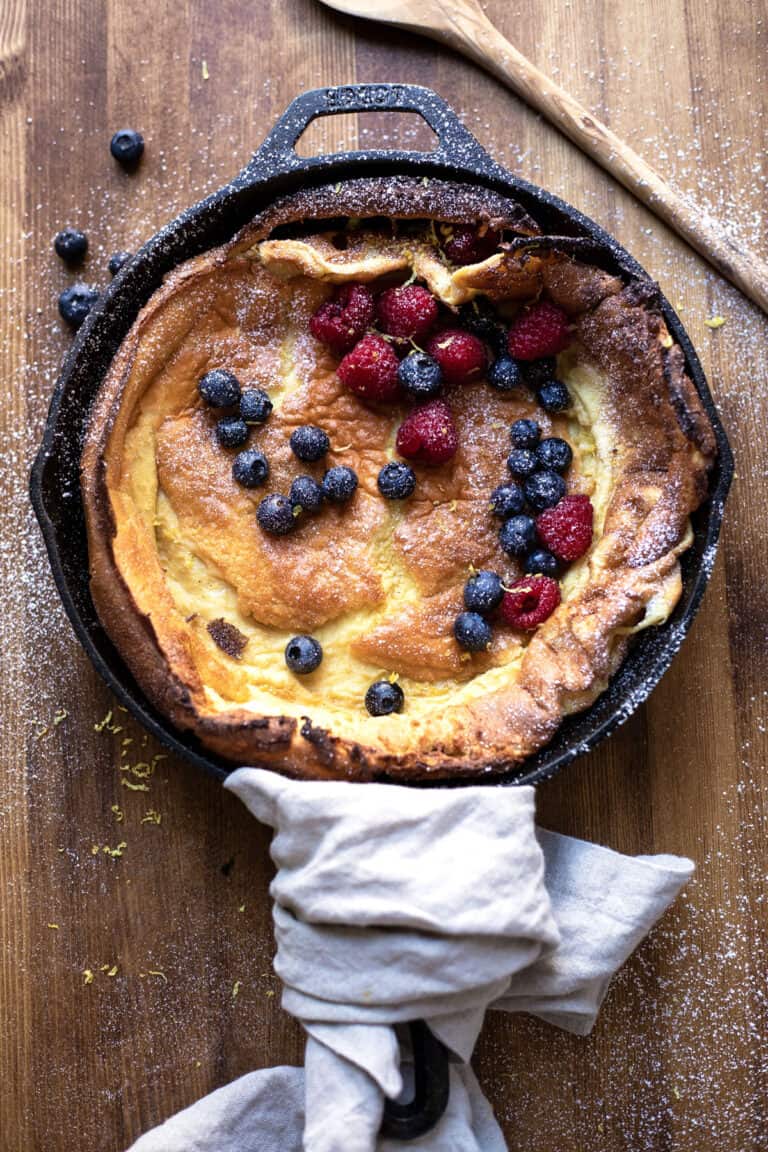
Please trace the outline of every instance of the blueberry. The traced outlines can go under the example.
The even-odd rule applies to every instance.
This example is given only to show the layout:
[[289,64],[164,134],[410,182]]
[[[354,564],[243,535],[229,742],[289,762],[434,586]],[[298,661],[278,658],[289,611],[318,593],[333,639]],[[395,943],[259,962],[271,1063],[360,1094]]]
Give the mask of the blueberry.
[[540,387],[537,393],[538,402],[544,410],[550,413],[563,411],[571,405],[571,397],[566,385],[557,380],[553,380]]
[[227,448],[234,448],[239,447],[246,442],[249,434],[248,426],[238,416],[226,416],[217,421],[215,430],[217,439],[221,446]]
[[122,129],[115,133],[110,142],[110,151],[115,160],[125,167],[131,167],[137,164],[144,152],[144,139],[140,133],[132,129]]
[[532,518],[526,515],[515,515],[504,522],[499,533],[499,541],[502,548],[509,556],[522,556],[528,552],[535,540],[536,536],[535,524]]
[[459,310],[461,325],[491,346],[497,356],[503,356],[506,351],[507,343],[507,330],[499,321],[491,307],[478,299],[462,306]]
[[486,650],[492,641],[492,630],[490,625],[479,613],[472,611],[465,611],[458,615],[454,623],[454,636],[458,643],[463,649],[473,652]]
[[538,360],[526,362],[523,369],[525,381],[531,388],[538,389],[553,379],[556,369],[556,361],[554,357],[546,357]]
[[110,256],[108,263],[108,270],[112,276],[115,276],[120,270],[132,257],[132,253],[125,251],[119,251]]
[[77,283],[62,291],[58,299],[58,308],[61,316],[72,328],[79,329],[97,300],[100,295],[96,289],[83,283]]
[[552,553],[545,549],[535,549],[525,558],[524,569],[527,574],[540,574],[550,576],[556,576],[559,568],[558,562],[556,558]]
[[213,369],[200,378],[198,382],[198,390],[200,395],[205,402],[214,407],[225,407],[233,405],[239,402],[241,395],[241,389],[238,379],[232,372],[222,369]]
[[530,449],[513,448],[507,459],[507,466],[509,470],[514,476],[523,477],[527,477],[533,474],[538,467],[539,463],[535,452]]
[[285,660],[289,669],[296,674],[305,675],[315,671],[319,666],[323,657],[323,651],[319,641],[308,635],[297,635],[290,640],[285,648]]
[[293,480],[290,491],[289,498],[292,505],[296,508],[300,508],[303,512],[314,513],[319,512],[324,500],[324,495],[322,487],[315,479],[307,475],[300,475]]
[[358,485],[358,479],[354,470],[346,466],[337,466],[326,471],[322,481],[322,486],[325,498],[334,503],[344,503],[351,499]]
[[558,472],[565,472],[570,465],[573,457],[572,449],[566,441],[558,437],[553,437],[542,440],[536,451],[540,466],[545,469],[549,469]]
[[257,520],[261,529],[271,535],[283,536],[287,534],[293,530],[297,522],[292,503],[287,497],[277,494],[272,494],[261,501],[257,510]]
[[442,391],[443,378],[442,371],[437,361],[423,351],[412,351],[400,363],[398,371],[398,380],[404,392],[413,400],[420,401],[436,398]]
[[510,435],[513,447],[531,449],[535,448],[539,442],[541,434],[541,430],[539,425],[536,421],[529,419],[520,419],[511,424]]
[[554,506],[562,499],[566,491],[566,484],[562,477],[554,471],[543,470],[528,478],[525,483],[524,490],[527,501],[538,512]]
[[525,504],[524,494],[520,486],[514,483],[510,483],[496,487],[491,494],[490,501],[490,508],[493,515],[505,520],[512,516],[522,512]]
[[236,456],[233,462],[232,474],[235,481],[246,488],[255,488],[261,486],[266,480],[269,474],[269,466],[266,458],[262,452],[255,449],[247,449]]
[[86,234],[80,230],[73,228],[66,228],[58,233],[54,240],[54,247],[58,256],[67,263],[76,263],[82,260],[87,252],[88,242]]
[[314,425],[304,425],[295,429],[290,436],[290,447],[299,460],[303,462],[316,462],[326,455],[330,447],[330,441],[326,431]]
[[490,612],[500,604],[504,594],[501,578],[495,573],[485,569],[474,574],[467,582],[464,589],[464,603],[469,612],[484,615]]
[[262,424],[267,420],[273,409],[273,404],[266,392],[261,388],[245,389],[240,399],[240,416],[248,424]]
[[487,382],[496,389],[502,391],[510,391],[520,386],[522,382],[521,374],[517,362],[509,356],[503,356],[494,361],[487,373]]
[[379,680],[370,685],[365,696],[365,707],[371,716],[381,716],[401,711],[404,703],[404,694],[399,684],[393,683],[388,680]]
[[391,461],[380,470],[377,480],[379,491],[386,499],[404,499],[410,496],[416,488],[416,476],[412,469],[404,463],[397,461]]

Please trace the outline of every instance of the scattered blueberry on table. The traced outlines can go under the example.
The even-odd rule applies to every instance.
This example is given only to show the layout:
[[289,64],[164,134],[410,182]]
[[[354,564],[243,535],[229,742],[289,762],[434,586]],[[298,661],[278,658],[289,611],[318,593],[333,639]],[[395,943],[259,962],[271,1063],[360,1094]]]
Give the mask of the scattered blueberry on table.
[[143,154],[145,145],[143,137],[137,130],[126,128],[118,131],[112,136],[110,143],[110,151],[115,160],[123,166],[129,168],[135,167]]
[[121,269],[132,257],[132,253],[125,251],[119,251],[111,255],[108,262],[108,270],[113,277],[118,273]]
[[79,229],[69,227],[58,232],[54,239],[54,248],[58,256],[68,264],[76,264],[83,260],[86,254],[88,247],[87,235]]
[[73,329],[79,329],[99,297],[99,291],[93,287],[83,283],[75,283],[61,292],[58,299],[58,308],[61,316]]

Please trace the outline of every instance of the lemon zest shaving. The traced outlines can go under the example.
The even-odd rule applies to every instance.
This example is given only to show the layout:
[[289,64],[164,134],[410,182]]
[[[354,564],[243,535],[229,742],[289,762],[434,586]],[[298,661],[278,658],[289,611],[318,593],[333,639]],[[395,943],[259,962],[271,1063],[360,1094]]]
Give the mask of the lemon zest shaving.
[[232,990],[232,1000],[234,1000],[238,997],[239,993],[242,983],[239,979],[234,984]]
[[58,930],[61,926],[57,923],[49,923],[46,925],[48,929]]
[[119,823],[123,822],[124,818],[124,814],[117,803],[110,806],[110,811],[114,814],[116,822]]
[[82,974],[84,978],[84,985],[88,985],[93,983],[94,979],[94,974],[92,970],[88,968],[83,970]]
[[121,779],[121,785],[133,791],[142,792],[148,792],[149,788],[147,784],[143,783],[134,783],[126,779]]
[[157,825],[161,825],[161,813],[153,809],[148,809],[144,816],[142,817],[141,822],[142,824],[149,823]]
[[720,315],[717,315],[703,321],[708,328],[715,330],[723,326],[726,322],[726,318]]
[[206,59],[203,59],[202,62],[201,72],[203,81],[207,81],[209,78],[209,71]]

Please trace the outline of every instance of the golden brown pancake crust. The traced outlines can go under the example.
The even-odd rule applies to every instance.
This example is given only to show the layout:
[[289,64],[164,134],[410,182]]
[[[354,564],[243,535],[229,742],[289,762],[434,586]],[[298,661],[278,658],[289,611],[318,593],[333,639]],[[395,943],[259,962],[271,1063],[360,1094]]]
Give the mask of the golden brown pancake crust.
[[[364,223],[341,241],[322,220],[346,216],[481,221],[535,238],[537,225],[507,198],[461,185],[401,179],[353,181],[300,194],[276,204],[229,244],[178,267],[143,309],[112,363],[93,407],[81,465],[94,597],[102,622],[149,699],[173,722],[234,763],[256,763],[301,777],[417,780],[507,771],[549,740],[565,715],[593,702],[621,661],[633,626],[666,618],[680,593],[678,556],[689,540],[689,515],[704,498],[715,445],[709,421],[653,301],[652,285],[623,282],[552,248],[503,251],[482,265],[452,270],[426,245]],[[411,270],[452,308],[482,293],[510,312],[543,292],[565,309],[575,325],[576,341],[558,364],[576,398],[575,412],[549,418],[525,389],[508,398],[481,382],[448,390],[461,442],[455,459],[435,470],[416,464],[417,493],[404,505],[381,500],[375,482],[405,408],[367,406],[340,386],[333,359],[308,333],[308,319],[336,282],[406,276]],[[575,450],[568,491],[589,493],[598,512],[594,548],[567,573],[560,608],[531,636],[497,628],[490,652],[467,657],[451,635],[469,565],[492,568],[511,581],[520,571],[500,550],[487,495],[504,477],[509,423],[522,416],[536,416],[547,434],[566,435]],[[230,367],[247,384],[271,389],[276,410],[253,442],[266,453],[272,471],[267,488],[247,491],[232,481],[231,460],[214,437],[215,416],[200,405],[196,381],[210,367]],[[361,485],[349,506],[325,509],[289,537],[269,538],[255,527],[255,506],[267,491],[287,491],[292,477],[338,463],[354,466]],[[388,672],[400,675],[408,704],[403,714],[371,719],[362,707],[364,684]],[[281,652],[288,635],[318,632],[326,653],[321,669],[299,682],[285,670]],[[321,424],[330,435],[332,450],[322,465],[298,465],[287,444],[290,431],[304,423]]]

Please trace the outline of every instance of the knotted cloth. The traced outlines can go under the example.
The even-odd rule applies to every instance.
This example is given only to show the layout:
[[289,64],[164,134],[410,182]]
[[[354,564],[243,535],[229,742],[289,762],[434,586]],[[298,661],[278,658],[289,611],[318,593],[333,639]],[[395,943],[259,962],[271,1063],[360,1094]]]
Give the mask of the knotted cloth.
[[[243,768],[225,782],[258,819],[276,829],[270,850],[278,871],[271,888],[277,949],[275,968],[284,985],[282,1006],[301,1021],[308,1035],[304,1070],[284,1067],[251,1073],[207,1096],[136,1141],[130,1152],[396,1152],[504,1152],[506,1144],[468,1064],[487,1008],[527,1012],[582,1036],[590,1031],[611,978],[672,901],[693,870],[691,861],[675,856],[626,857],[605,848],[536,828],[532,787],[473,787],[423,790],[391,785],[292,781],[265,770]],[[395,1098],[403,1089],[396,1024],[424,1018],[452,1055],[450,1100],[445,1116],[429,1134],[406,1144],[379,1138],[385,1096]]]

